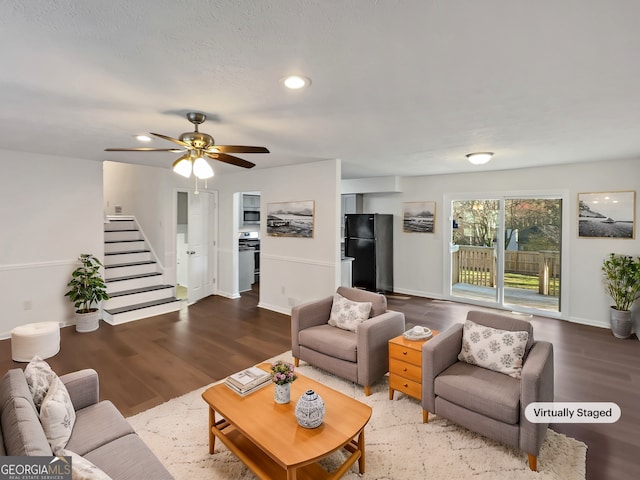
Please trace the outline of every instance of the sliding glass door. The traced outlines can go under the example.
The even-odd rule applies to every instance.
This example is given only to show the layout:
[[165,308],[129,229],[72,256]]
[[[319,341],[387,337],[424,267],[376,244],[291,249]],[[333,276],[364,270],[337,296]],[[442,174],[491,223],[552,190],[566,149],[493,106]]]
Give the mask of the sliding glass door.
[[460,198],[451,201],[451,230],[450,295],[481,304],[496,304],[520,311],[542,310],[549,312],[560,312],[562,213],[562,198],[558,196],[512,196],[495,196],[491,198]]

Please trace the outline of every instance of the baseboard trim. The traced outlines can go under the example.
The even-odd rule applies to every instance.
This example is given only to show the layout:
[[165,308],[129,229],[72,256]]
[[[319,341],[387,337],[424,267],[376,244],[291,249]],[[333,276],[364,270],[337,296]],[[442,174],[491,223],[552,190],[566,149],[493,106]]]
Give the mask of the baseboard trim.
[[291,308],[284,308],[279,306],[268,304],[261,302],[260,301],[257,307],[262,308],[279,313],[290,316],[291,314]]

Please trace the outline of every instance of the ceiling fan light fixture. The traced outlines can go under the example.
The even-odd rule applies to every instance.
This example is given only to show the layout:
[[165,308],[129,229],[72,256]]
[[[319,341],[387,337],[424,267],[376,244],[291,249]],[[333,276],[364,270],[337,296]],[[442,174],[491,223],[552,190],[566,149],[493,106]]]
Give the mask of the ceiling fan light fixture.
[[493,152],[478,152],[472,153],[466,155],[469,162],[475,165],[480,165],[488,163],[491,159],[494,154]]
[[192,164],[188,156],[183,156],[174,162],[173,167],[173,171],[178,174],[188,179],[191,175],[192,169]]
[[284,78],[282,82],[286,88],[293,90],[298,90],[307,87],[311,84],[311,80],[306,77],[298,75],[291,75]]
[[194,160],[193,167],[193,172],[196,177],[200,179],[205,179],[213,177],[214,175],[213,169],[211,167],[205,159],[201,157],[199,157]]
[[150,142],[152,138],[147,135],[136,135],[135,137],[138,141],[143,142]]

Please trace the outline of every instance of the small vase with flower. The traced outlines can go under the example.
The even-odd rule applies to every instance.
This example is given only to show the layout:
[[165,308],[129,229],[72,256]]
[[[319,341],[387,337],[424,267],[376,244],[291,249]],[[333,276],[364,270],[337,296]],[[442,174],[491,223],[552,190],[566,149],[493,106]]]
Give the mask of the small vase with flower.
[[279,404],[285,404],[290,402],[290,384],[297,379],[297,375],[294,372],[294,365],[290,363],[279,360],[271,364],[271,377],[274,384],[274,401]]

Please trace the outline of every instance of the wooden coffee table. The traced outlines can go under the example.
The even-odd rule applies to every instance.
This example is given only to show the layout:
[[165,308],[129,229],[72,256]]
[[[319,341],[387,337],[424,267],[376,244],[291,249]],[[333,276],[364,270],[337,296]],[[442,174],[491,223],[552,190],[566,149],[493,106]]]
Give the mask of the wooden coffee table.
[[[364,428],[371,416],[371,407],[298,373],[298,379],[291,384],[291,403],[282,405],[274,403],[273,386],[269,385],[244,397],[238,395],[222,383],[209,388],[201,395],[209,407],[209,452],[213,454],[216,437],[261,479],[313,480],[341,478],[357,460],[360,474],[365,473],[365,455]],[[326,410],[323,424],[314,429],[307,429],[298,425],[294,412],[297,400],[307,389],[312,389],[323,398]],[[343,448],[351,453],[346,460],[336,471],[329,473],[316,462]],[[267,371],[269,364],[258,365]]]

